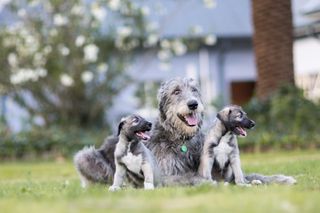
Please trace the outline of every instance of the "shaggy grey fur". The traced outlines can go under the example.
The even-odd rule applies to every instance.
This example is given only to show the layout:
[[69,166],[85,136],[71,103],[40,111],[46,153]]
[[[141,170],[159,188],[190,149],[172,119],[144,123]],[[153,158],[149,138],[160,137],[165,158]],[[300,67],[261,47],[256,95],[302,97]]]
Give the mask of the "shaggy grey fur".
[[255,123],[247,117],[246,113],[239,106],[234,105],[225,107],[218,113],[213,125],[206,137],[202,153],[200,166],[199,167],[199,174],[207,179],[222,180],[226,182],[234,182],[238,185],[247,185],[248,183],[261,184],[277,183],[282,184],[293,184],[296,182],[294,178],[282,175],[265,176],[257,174],[254,174],[246,176],[242,172],[240,160],[240,155],[237,140],[237,136],[246,136],[246,130],[254,127]]
[[114,155],[115,157],[115,163],[116,167],[113,184],[109,189],[111,191],[115,191],[120,189],[124,182],[126,176],[129,181],[136,187],[140,187],[144,186],[145,189],[154,189],[154,187],[160,185],[160,172],[155,161],[154,157],[148,149],[144,145],[140,140],[145,140],[150,137],[144,132],[152,130],[151,129],[152,124],[144,119],[140,116],[136,115],[131,115],[122,119],[119,125],[118,132],[119,136],[119,140],[116,146]]

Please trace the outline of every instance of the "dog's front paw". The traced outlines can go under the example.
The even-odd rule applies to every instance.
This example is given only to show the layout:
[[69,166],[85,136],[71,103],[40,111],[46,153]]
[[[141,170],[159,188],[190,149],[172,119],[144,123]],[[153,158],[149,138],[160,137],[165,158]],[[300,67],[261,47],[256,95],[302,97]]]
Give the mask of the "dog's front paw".
[[116,191],[120,190],[121,188],[119,186],[115,186],[113,185],[109,187],[109,191],[113,192]]
[[153,190],[154,188],[154,184],[152,183],[144,182],[144,189],[147,190]]

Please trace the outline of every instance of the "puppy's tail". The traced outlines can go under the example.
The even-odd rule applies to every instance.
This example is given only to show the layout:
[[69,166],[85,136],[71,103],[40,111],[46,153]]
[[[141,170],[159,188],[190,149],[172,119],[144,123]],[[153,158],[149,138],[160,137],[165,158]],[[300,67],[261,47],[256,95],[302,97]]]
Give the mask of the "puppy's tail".
[[297,182],[296,179],[291,176],[287,176],[279,174],[275,175],[265,176],[266,175],[256,174],[255,173],[251,174],[245,175],[245,179],[250,183],[257,182],[255,181],[259,181],[263,184],[277,184],[288,185],[292,185],[296,183]]
[[93,147],[86,147],[74,154],[74,163],[77,170],[80,176],[81,182],[82,182],[82,186],[85,187],[89,183],[112,183],[114,171],[110,165],[98,150]]

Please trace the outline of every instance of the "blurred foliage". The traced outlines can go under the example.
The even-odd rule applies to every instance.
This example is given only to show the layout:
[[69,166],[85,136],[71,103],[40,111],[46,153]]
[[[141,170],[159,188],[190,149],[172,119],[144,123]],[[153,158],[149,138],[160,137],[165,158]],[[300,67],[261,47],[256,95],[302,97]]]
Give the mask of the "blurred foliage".
[[70,127],[68,128],[56,127],[46,128],[34,128],[28,131],[17,133],[10,132],[4,125],[0,125],[0,159],[34,159],[38,158],[47,159],[53,159],[70,157],[77,151],[83,148],[83,147],[92,145],[96,147],[103,142],[105,137],[108,133],[107,131],[103,131],[96,129],[82,129]]
[[303,94],[303,91],[293,86],[284,86],[274,93],[274,95],[264,101],[260,101],[255,98],[246,106],[244,108],[250,118],[256,121],[256,126],[254,130],[251,130],[246,138],[240,140],[240,145],[244,150],[246,149],[260,151],[272,149],[295,149],[318,148],[320,147],[320,134],[319,130],[320,110],[320,105],[313,102],[305,98]]

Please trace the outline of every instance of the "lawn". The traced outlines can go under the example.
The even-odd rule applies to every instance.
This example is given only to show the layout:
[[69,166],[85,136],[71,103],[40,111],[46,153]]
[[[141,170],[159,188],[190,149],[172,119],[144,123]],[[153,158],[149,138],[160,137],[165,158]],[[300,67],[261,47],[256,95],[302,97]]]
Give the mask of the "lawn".
[[242,162],[245,172],[257,172],[267,174],[282,173],[295,176],[299,183],[294,186],[254,186],[249,188],[245,187],[227,186],[220,185],[216,187],[207,186],[176,188],[165,188],[149,191],[129,189],[114,193],[108,192],[107,187],[101,185],[97,185],[85,190],[81,188],[75,171],[71,162],[15,162],[0,163],[0,212],[28,212],[32,213],[43,212],[154,212],[233,212],[319,212],[320,206],[320,152],[303,152],[275,153],[242,155]]

